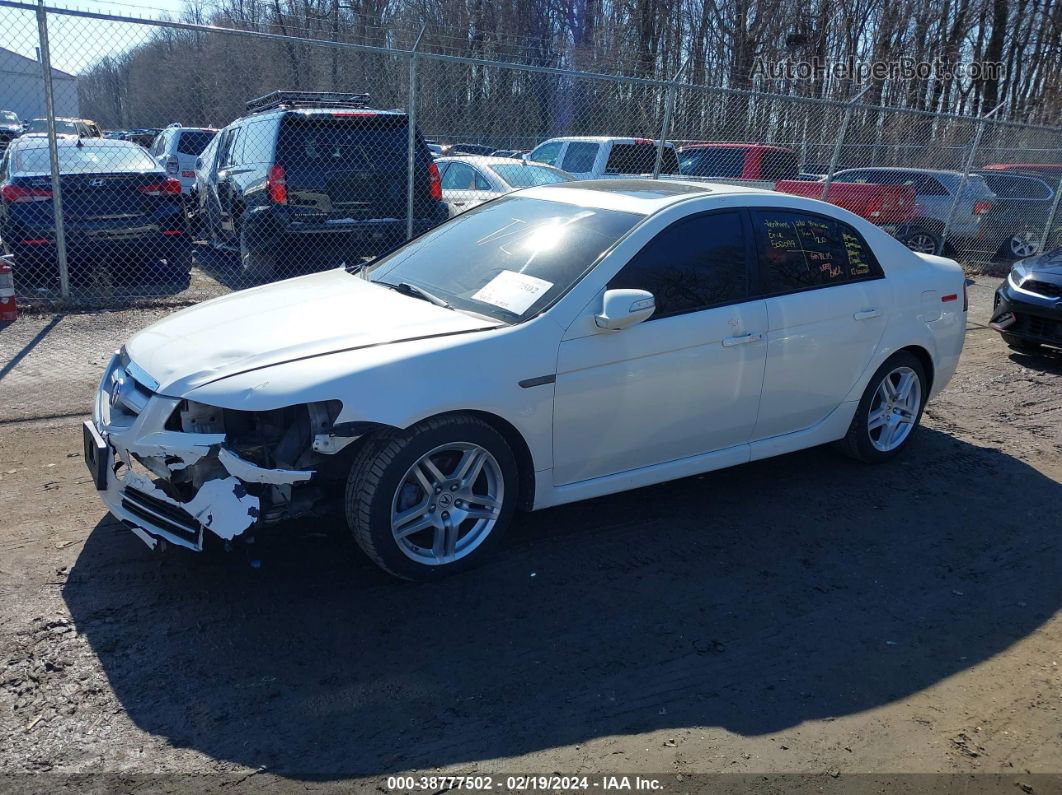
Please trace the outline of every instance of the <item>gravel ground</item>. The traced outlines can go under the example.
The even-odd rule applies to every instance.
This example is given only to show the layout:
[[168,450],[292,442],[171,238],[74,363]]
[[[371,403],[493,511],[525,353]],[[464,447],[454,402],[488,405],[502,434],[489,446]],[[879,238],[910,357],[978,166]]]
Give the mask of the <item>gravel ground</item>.
[[[337,520],[286,526],[227,556],[153,555],[101,509],[81,460],[79,424],[108,353],[159,311],[26,317],[0,334],[0,745],[0,773],[224,774],[239,789],[321,788],[349,777],[386,791],[386,776],[395,772],[751,774],[734,787],[762,788],[785,773],[817,791],[853,791],[870,773],[994,773],[1002,791],[1057,791],[1062,779],[1037,779],[1035,774],[1062,773],[1062,654],[1062,357],[1028,357],[1009,352],[986,325],[995,279],[971,286],[970,328],[959,373],[927,410],[923,427],[903,458],[868,469],[823,448],[521,517],[496,559],[472,574],[429,585],[398,584],[377,571],[350,543]],[[42,779],[8,779],[34,789]]]

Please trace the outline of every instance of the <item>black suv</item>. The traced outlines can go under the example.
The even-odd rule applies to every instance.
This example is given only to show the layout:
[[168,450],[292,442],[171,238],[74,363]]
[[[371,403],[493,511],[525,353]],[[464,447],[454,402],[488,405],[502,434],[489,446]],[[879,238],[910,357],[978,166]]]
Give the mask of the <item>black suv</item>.
[[[198,195],[198,217],[212,247],[239,251],[244,274],[252,280],[263,281],[379,254],[405,241],[407,229],[408,116],[403,112],[368,109],[368,95],[279,91],[247,103],[248,114],[225,127],[198,166],[203,177]],[[415,236],[448,219],[437,167],[419,131],[415,131],[413,230]]]

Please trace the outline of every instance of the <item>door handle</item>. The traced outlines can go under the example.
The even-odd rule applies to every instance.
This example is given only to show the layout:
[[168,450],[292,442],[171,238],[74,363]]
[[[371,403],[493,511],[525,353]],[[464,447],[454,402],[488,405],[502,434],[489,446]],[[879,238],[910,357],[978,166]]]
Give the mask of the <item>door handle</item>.
[[721,343],[725,347],[729,347],[757,342],[762,340],[764,335],[761,333],[752,334],[751,333],[738,336],[724,338]]
[[858,321],[879,317],[881,313],[879,309],[872,309],[868,310],[865,310],[854,313],[853,318]]

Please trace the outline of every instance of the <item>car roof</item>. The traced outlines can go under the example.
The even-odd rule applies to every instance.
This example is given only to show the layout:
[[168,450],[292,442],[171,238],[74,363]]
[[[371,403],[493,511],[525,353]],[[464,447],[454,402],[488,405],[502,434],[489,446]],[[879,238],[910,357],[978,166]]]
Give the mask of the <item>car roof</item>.
[[[558,142],[585,142],[604,143],[609,142],[621,144],[648,143],[655,145],[657,140],[646,137],[627,137],[605,136],[557,136],[546,140],[541,143]],[[670,142],[666,142],[666,146],[675,146]]]
[[476,155],[463,154],[459,155],[449,155],[436,158],[435,163],[464,162],[470,165],[484,166],[503,165],[519,165],[523,164],[529,167],[542,167],[560,171],[549,164],[525,161],[516,158],[488,155]]
[[718,196],[737,194],[761,194],[780,195],[771,191],[733,184],[683,180],[621,179],[576,181],[523,189],[521,196],[544,199],[579,205],[638,213],[648,215],[659,211],[670,205],[695,197]]
[[844,172],[874,170],[872,171],[879,171],[903,173],[914,173],[936,175],[942,175],[952,177],[962,177],[962,172],[952,170],[924,168],[918,167],[896,167],[874,166],[864,166],[862,167],[852,167],[840,170],[836,173],[840,174]]
[[714,141],[699,141],[681,144],[680,148],[681,150],[709,147],[715,148],[756,149],[787,152],[792,153],[793,149],[785,146],[750,142]]
[[[116,139],[102,138],[80,138],[70,135],[56,136],[56,144],[58,148],[86,147],[99,148],[141,147],[133,142]],[[48,146],[48,138],[42,134],[37,135],[24,135],[15,139],[9,144],[9,148],[16,147],[21,149],[32,148],[44,148]]]

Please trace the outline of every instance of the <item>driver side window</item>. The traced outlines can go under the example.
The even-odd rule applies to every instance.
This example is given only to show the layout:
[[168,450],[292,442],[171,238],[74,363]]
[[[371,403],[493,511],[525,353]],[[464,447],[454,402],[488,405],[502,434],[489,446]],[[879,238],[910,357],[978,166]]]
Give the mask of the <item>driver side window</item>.
[[640,250],[609,283],[609,289],[644,289],[654,294],[657,309],[650,320],[745,300],[749,294],[749,273],[746,238],[742,214],[738,212],[716,212],[679,220],[662,231]]

